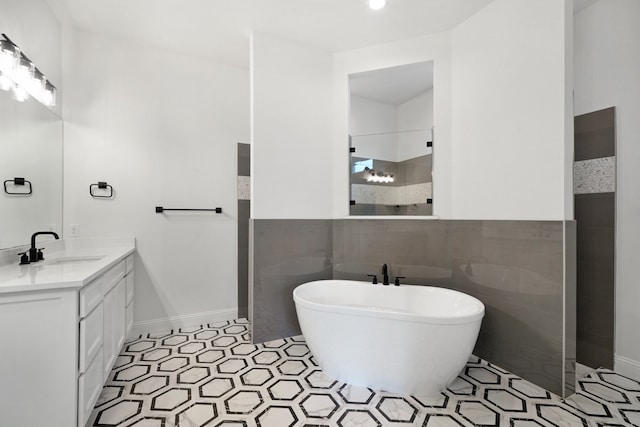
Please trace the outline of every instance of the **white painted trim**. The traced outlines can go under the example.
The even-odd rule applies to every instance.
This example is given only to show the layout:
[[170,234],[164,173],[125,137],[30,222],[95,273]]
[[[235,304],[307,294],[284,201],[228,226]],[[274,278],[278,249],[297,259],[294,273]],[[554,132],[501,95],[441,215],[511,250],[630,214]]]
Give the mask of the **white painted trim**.
[[237,306],[233,308],[223,309],[178,316],[142,321],[134,323],[129,337],[135,337],[143,334],[167,331],[178,328],[195,326],[222,321],[233,320],[237,318],[238,314]]
[[621,356],[615,355],[614,366],[615,372],[628,377],[636,380],[640,380],[640,361],[638,361]]

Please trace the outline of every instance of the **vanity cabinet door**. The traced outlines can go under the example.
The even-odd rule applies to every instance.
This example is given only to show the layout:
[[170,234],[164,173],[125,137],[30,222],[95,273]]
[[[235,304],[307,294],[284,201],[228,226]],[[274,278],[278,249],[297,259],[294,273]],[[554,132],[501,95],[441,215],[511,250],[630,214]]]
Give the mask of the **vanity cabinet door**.
[[104,295],[104,374],[106,379],[110,372],[124,342],[126,323],[125,317],[126,289],[125,279],[123,278],[111,289]]
[[134,305],[133,301],[134,297],[134,272],[131,270],[125,278],[126,282],[126,329],[125,333],[126,337],[130,336],[133,326],[133,321],[134,311],[133,309]]
[[78,296],[75,290],[20,292],[0,295],[0,426],[76,426],[76,387],[78,363],[77,351],[78,321]]
[[106,378],[103,378],[103,351],[102,347],[95,358],[86,369],[84,373],[78,378],[78,426],[84,426],[88,420],[102,390]]
[[127,337],[130,335],[133,327],[133,317],[134,313],[133,306],[133,300],[126,308],[126,331],[125,333]]
[[130,272],[126,277],[126,305],[128,306],[132,303],[134,296],[134,272]]
[[102,301],[95,309],[80,321],[79,360],[79,373],[84,373],[92,362],[100,350],[103,344],[103,323],[104,315]]
[[116,329],[117,333],[116,338],[116,358],[123,346],[126,338],[126,308],[127,292],[126,279],[124,279],[116,286],[117,298],[117,312],[118,314],[116,324]]

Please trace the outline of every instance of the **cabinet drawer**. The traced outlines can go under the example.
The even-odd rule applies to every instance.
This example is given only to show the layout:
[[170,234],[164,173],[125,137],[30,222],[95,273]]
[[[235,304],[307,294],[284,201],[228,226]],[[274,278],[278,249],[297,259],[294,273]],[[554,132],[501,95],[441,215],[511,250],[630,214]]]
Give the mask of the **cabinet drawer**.
[[103,284],[103,294],[105,294],[111,290],[125,275],[125,260],[122,260],[117,264],[105,273],[99,280],[101,280]]
[[79,309],[81,318],[85,317],[102,300],[104,294],[105,294],[111,289],[124,277],[125,269],[125,261],[124,259],[101,276],[80,290],[80,305]]
[[103,344],[103,305],[101,301],[98,306],[90,313],[86,317],[80,321],[80,335],[79,358],[79,372],[84,373],[90,363],[101,349]]
[[104,294],[103,289],[100,277],[92,282],[81,289],[79,293],[80,302],[79,305],[80,318],[83,318],[95,308],[102,300]]
[[103,360],[103,353],[101,347],[98,354],[88,367],[85,373],[78,378],[78,426],[84,426],[87,422],[98,398],[101,392],[104,381],[102,372]]
[[132,254],[125,259],[126,271],[125,275],[126,274],[128,274],[133,271],[134,267],[134,255]]
[[134,296],[134,272],[130,272],[126,277],[126,303],[127,307],[132,301]]
[[129,337],[131,333],[133,323],[134,309],[133,311],[134,305],[132,300],[131,302],[126,308],[126,337]]

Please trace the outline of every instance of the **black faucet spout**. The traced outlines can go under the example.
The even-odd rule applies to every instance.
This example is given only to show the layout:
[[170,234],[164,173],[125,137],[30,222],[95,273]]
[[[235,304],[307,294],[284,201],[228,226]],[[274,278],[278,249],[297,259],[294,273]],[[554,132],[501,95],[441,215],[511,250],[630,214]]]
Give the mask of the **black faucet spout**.
[[55,232],[51,231],[43,231],[34,233],[31,237],[31,246],[29,250],[29,262],[31,263],[36,262],[44,258],[39,258],[38,254],[38,250],[36,247],[36,237],[40,235],[52,235],[56,240],[59,239],[59,235]]
[[388,267],[386,263],[382,266],[383,281],[383,285],[389,285],[389,282]]

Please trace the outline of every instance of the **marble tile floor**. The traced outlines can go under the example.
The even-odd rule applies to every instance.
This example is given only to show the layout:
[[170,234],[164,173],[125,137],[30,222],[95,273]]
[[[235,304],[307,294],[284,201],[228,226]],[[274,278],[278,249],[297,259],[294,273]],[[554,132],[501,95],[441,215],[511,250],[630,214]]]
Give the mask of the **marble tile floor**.
[[449,388],[436,398],[401,395],[352,386],[334,380],[322,372],[311,355],[302,337],[294,337],[258,345],[249,344],[246,320],[241,319],[140,337],[125,344],[89,420],[88,426],[163,427],[212,427],[375,426],[444,426],[502,426],[519,427],[554,426],[640,426],[640,383],[607,370],[598,370],[579,380],[576,394],[564,400],[473,355],[459,376]]

